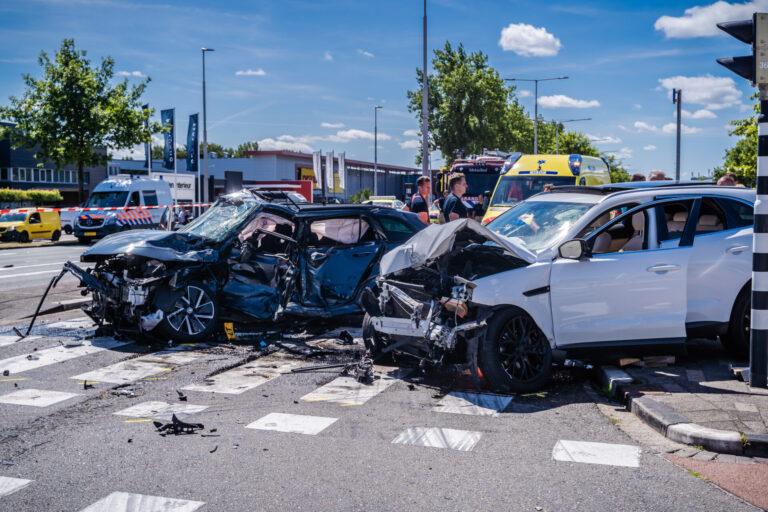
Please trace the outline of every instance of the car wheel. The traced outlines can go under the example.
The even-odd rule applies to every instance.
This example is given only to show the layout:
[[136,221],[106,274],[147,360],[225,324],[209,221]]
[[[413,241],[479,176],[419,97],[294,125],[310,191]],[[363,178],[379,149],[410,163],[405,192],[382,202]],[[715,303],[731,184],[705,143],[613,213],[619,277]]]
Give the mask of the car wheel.
[[728,330],[726,334],[720,336],[721,341],[725,348],[735,357],[744,360],[748,360],[749,356],[750,340],[751,301],[750,293],[752,288],[747,286],[738,296],[734,304],[728,326]]
[[69,225],[63,227],[64,232],[68,235],[70,235],[74,232],[73,231],[72,227],[68,226]]
[[163,321],[158,325],[159,333],[178,343],[188,343],[202,341],[209,338],[215,328],[218,315],[218,307],[214,299],[214,295],[206,286],[199,282],[192,281],[185,284],[181,289],[171,307],[166,310]]
[[28,232],[24,231],[21,231],[19,237],[19,241],[22,243],[26,243],[30,241],[30,238]]
[[541,387],[547,382],[551,369],[551,348],[548,340],[529,315],[518,308],[509,308],[495,313],[488,323],[485,336],[480,345],[479,352],[479,366],[490,387],[496,392],[531,392]]
[[90,243],[90,239],[86,237],[78,237],[77,239],[80,244],[88,244]]
[[59,230],[55,230],[53,233],[51,238],[52,242],[55,242],[59,240],[61,235],[61,233]]

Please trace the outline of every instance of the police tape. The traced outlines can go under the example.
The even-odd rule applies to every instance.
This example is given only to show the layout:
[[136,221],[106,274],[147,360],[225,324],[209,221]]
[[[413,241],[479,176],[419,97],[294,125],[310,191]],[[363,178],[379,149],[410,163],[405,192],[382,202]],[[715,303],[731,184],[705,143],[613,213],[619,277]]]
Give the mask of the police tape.
[[49,212],[79,212],[102,211],[142,210],[154,209],[173,208],[207,207],[214,203],[195,203],[193,204],[159,205],[147,206],[115,207],[79,207],[57,208],[27,208],[5,209],[0,209],[0,214],[13,213],[26,213]]

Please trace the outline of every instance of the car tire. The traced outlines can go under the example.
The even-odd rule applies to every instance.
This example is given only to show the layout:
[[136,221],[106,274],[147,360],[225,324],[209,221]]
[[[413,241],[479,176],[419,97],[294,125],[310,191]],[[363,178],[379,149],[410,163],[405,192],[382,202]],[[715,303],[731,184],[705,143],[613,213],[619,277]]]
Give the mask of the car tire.
[[190,281],[182,285],[171,301],[169,306],[164,311],[164,318],[153,332],[163,339],[169,339],[177,343],[194,343],[209,339],[216,327],[219,309],[215,296],[209,288],[199,281]]
[[30,240],[29,233],[25,231],[21,231],[19,235],[19,241],[22,243],[26,243],[30,242]]
[[86,237],[78,237],[77,239],[80,244],[88,244],[90,243],[90,239]]
[[51,238],[52,242],[57,242],[60,238],[61,237],[61,233],[59,230],[55,230],[53,233]]
[[490,387],[496,392],[509,393],[531,392],[542,387],[547,381],[551,371],[551,348],[548,340],[529,315],[519,308],[512,307],[496,312],[488,322],[484,338],[480,341],[479,354],[479,366]]
[[750,298],[751,287],[747,287],[739,293],[733,307],[728,327],[727,333],[720,336],[721,342],[731,355],[742,360],[748,360],[749,356],[750,342],[751,296]]
[[73,233],[73,228],[67,225],[62,228],[65,233],[65,234],[70,235]]

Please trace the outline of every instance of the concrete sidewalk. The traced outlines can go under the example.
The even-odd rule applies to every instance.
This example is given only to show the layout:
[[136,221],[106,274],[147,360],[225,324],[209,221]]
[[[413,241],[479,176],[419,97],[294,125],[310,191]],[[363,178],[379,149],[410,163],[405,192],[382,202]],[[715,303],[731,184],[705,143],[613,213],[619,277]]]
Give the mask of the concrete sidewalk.
[[622,369],[611,367],[599,367],[599,375],[604,387],[625,404],[628,409],[652,427],[672,440],[715,452],[762,457],[768,457],[768,390],[752,388],[734,376],[729,366],[744,366],[743,362],[732,360],[716,341],[698,340],[689,346],[689,355],[678,359],[675,364],[661,367],[640,367],[628,366]]

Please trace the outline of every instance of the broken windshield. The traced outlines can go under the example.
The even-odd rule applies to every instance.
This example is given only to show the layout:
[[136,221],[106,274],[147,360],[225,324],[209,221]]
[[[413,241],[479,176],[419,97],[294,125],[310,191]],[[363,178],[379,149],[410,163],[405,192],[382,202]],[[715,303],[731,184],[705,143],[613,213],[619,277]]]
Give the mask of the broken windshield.
[[551,201],[525,201],[505,212],[487,225],[488,229],[519,243],[531,251],[537,251],[548,247],[567,233],[573,224],[585,214],[593,205],[588,203],[559,202]]
[[253,211],[261,203],[246,195],[228,196],[221,199],[193,222],[183,227],[179,231],[193,234],[219,242],[228,238]]

